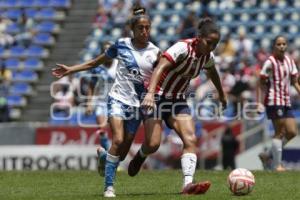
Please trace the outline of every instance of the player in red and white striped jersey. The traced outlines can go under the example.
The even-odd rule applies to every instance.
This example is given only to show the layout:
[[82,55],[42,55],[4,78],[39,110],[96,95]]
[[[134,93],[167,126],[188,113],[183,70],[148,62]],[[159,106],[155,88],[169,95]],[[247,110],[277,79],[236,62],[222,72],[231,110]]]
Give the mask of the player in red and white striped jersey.
[[293,115],[291,107],[290,94],[290,83],[294,86],[300,95],[300,86],[297,80],[298,71],[296,66],[294,60],[285,54],[287,47],[287,41],[285,37],[280,35],[275,38],[273,44],[273,53],[265,62],[260,73],[260,81],[262,86],[266,86],[264,92],[265,93],[264,104],[265,105],[268,118],[271,119],[275,130],[275,134],[272,143],[272,147],[271,149],[273,157],[273,165],[274,169],[280,171],[284,170],[281,162],[282,160],[282,146],[286,144],[290,140],[297,134],[297,127],[295,119]]
[[[159,62],[152,75],[148,91],[143,101],[142,106],[146,109],[154,110],[153,115],[148,115],[149,119],[144,122],[146,127],[152,128],[148,124],[158,119],[161,121],[164,120],[168,126],[176,131],[183,143],[183,154],[181,158],[181,162],[183,174],[183,194],[201,194],[206,192],[210,186],[210,182],[205,182],[193,183],[193,178],[196,166],[197,160],[196,152],[197,148],[197,139],[195,135],[195,126],[187,103],[185,94],[191,79],[199,75],[200,71],[204,68],[218,91],[220,100],[223,106],[226,107],[226,99],[221,84],[219,76],[214,64],[214,57],[212,51],[215,49],[220,38],[220,33],[216,24],[209,18],[205,18],[200,21],[198,28],[199,33],[197,37],[192,39],[182,40],[173,45],[164,53]],[[129,175],[134,176],[138,171],[147,155],[156,151],[160,144],[161,136],[161,132],[153,132],[152,135],[146,135],[145,140],[141,148],[129,165],[128,171]],[[157,125],[153,123],[153,128]]]

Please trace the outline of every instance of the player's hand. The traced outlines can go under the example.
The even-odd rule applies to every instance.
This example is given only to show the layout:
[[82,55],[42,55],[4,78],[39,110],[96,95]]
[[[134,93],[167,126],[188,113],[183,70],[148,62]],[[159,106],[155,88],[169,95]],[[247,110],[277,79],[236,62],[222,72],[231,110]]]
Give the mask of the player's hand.
[[56,67],[52,69],[52,75],[58,78],[62,78],[62,77],[67,75],[71,73],[72,72],[71,67],[65,66],[67,65],[60,64],[56,64]]
[[155,103],[154,94],[152,93],[147,93],[145,97],[142,102],[141,107],[146,113],[148,113],[153,112],[153,111],[155,107]]

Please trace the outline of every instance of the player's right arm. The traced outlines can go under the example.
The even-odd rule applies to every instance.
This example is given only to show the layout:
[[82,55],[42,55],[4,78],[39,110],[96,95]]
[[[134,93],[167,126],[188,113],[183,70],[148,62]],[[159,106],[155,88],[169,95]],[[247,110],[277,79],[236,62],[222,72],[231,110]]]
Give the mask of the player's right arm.
[[260,72],[259,73],[258,85],[257,90],[257,98],[258,104],[257,109],[258,113],[263,113],[265,108],[264,107],[264,103],[263,98],[264,100],[264,94],[269,91],[266,91],[267,87],[266,88],[269,77],[269,73],[270,74],[272,68],[272,64],[270,60],[267,60],[264,64]]
[[70,66],[69,66],[62,64],[56,64],[56,67],[52,69],[52,73],[55,77],[60,78],[67,75],[77,72],[86,70],[90,69],[110,60],[111,58],[105,54],[104,53],[93,59],[91,60],[81,64]]

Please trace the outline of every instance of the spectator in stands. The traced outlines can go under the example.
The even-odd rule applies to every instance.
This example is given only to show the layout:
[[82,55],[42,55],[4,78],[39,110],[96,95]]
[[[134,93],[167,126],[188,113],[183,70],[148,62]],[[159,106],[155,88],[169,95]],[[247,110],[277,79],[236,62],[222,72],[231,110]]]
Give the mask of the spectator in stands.
[[229,169],[233,170],[234,169],[236,168],[235,161],[235,156],[238,150],[239,144],[237,140],[233,134],[230,126],[227,126],[224,133],[223,134],[221,139],[222,153],[222,162],[223,168],[224,170]]
[[239,38],[236,40],[234,40],[234,44],[237,60],[239,61],[244,58],[250,58],[252,57],[253,49],[253,41],[248,37],[247,36],[245,31],[243,30],[242,29],[239,33]]
[[65,117],[70,116],[71,109],[74,101],[74,97],[69,84],[59,84],[59,90],[55,93],[54,97],[55,101],[54,114],[56,116],[61,116]]
[[114,6],[111,11],[111,17],[113,20],[113,25],[116,27],[122,27],[125,25],[128,18],[129,17],[130,9],[132,5],[131,1],[129,0],[118,0],[116,4]]
[[19,45],[21,45],[25,47],[28,47],[31,43],[33,39],[33,38],[37,33],[37,31],[33,29],[35,24],[32,18],[27,18],[27,17],[23,11],[22,16],[18,21],[18,22],[20,26],[20,32],[18,33],[14,36],[15,42]]
[[94,28],[97,28],[102,29],[104,25],[105,26],[109,19],[106,12],[102,6],[100,5],[98,8],[96,15],[94,16],[93,23]]
[[284,171],[285,169],[282,163],[282,147],[297,135],[298,131],[296,122],[291,108],[290,91],[290,83],[294,86],[299,95],[300,93],[300,86],[298,80],[297,82],[298,71],[294,61],[289,56],[285,54],[288,45],[285,36],[279,35],[274,40],[272,44],[272,54],[265,62],[260,73],[260,83],[262,87],[262,92],[259,92],[259,100],[262,105],[263,99],[261,94],[266,94],[264,102],[266,109],[267,116],[271,120],[275,130],[274,138],[272,140],[272,146],[271,150],[273,158],[273,168],[278,171]]
[[0,72],[0,78],[4,81],[10,83],[10,82],[12,78],[12,73],[8,68],[7,70],[4,62],[0,62],[1,67]]
[[9,121],[9,109],[7,99],[7,97],[9,93],[9,82],[11,79],[11,73],[10,71],[5,69],[5,65],[1,62],[0,63],[1,67],[0,74],[0,122],[5,122]]
[[8,48],[14,44],[15,42],[15,40],[13,36],[9,34],[1,32],[0,33],[0,47],[4,48]]
[[194,37],[196,33],[196,29],[197,21],[195,12],[191,11],[188,15],[185,19],[184,18],[177,30],[177,33],[181,35],[179,36],[183,39],[188,38],[192,38]]
[[[220,38],[220,33],[219,29],[215,23],[211,18],[203,18],[198,25],[198,34],[196,38],[188,39],[177,42],[164,53],[153,73],[147,93],[143,101],[142,106],[149,114],[148,119],[158,119],[161,124],[163,119],[169,127],[175,130],[182,140],[184,145],[183,154],[181,158],[183,177],[183,194],[197,194],[204,193],[210,188],[210,182],[205,182],[193,183],[194,176],[197,160],[196,151],[197,153],[197,139],[195,133],[195,125],[192,118],[190,109],[187,104],[186,92],[191,79],[196,78],[199,74],[201,69],[205,69],[217,89],[222,106],[226,107],[227,103],[221,84],[219,76],[214,63],[214,56],[212,51],[216,48]],[[158,148],[160,144],[161,132],[154,132],[150,135],[146,135],[146,139],[138,152],[130,163],[128,169],[128,174],[133,177],[138,173],[143,163],[149,154],[154,153]]]
[[9,93],[9,86],[5,80],[1,77],[0,78],[0,122],[8,122],[10,120],[9,113],[10,112],[9,109],[7,99],[7,97]]
[[228,63],[232,62],[235,56],[236,52],[236,50],[234,46],[234,42],[231,38],[231,34],[229,33],[225,35],[224,40],[222,43],[220,43],[219,47],[217,52],[220,54],[221,59]]
[[13,22],[9,19],[2,16],[0,16],[0,33],[4,33],[8,25],[11,25]]
[[[115,197],[114,184],[114,180],[119,162],[125,159],[141,121],[140,112],[140,99],[145,90],[145,86],[149,85],[149,80],[154,66],[159,55],[159,49],[149,41],[151,24],[149,16],[145,14],[145,9],[137,6],[134,10],[134,15],[131,21],[131,26],[133,33],[133,38],[121,38],[104,53],[92,60],[70,67],[59,63],[53,71],[53,75],[59,78],[72,73],[93,68],[114,58],[119,59],[116,76],[116,79],[109,94],[108,105],[109,122],[111,127],[113,136],[111,146],[108,152],[100,151],[99,158],[100,164],[105,164],[105,176],[104,197]],[[161,126],[145,128],[145,132],[153,130],[160,132]],[[103,163],[103,157],[106,161]]]

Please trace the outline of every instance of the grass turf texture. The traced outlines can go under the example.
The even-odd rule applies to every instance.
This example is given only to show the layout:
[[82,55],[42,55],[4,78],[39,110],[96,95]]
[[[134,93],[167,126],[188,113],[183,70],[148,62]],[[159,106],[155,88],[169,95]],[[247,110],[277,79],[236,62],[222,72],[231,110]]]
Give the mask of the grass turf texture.
[[[201,171],[197,170],[195,180],[210,180],[212,185],[208,192],[204,195],[188,196],[183,196],[179,194],[182,181],[181,171],[167,170],[165,171],[143,171],[134,178],[128,176],[126,172],[118,172],[115,187],[116,189],[117,199],[144,199],[158,200],[163,199],[167,200],[180,199],[195,199],[210,200],[214,199],[219,200],[228,199],[259,200],[300,200],[300,171],[292,171],[280,173],[270,172],[254,171],[256,182],[254,189],[249,195],[243,196],[236,196],[232,195],[228,188],[226,180],[230,171]],[[0,172],[0,200],[21,200],[25,199],[32,200],[42,200],[46,199],[63,200],[89,200],[102,199],[103,185],[103,178],[93,171],[39,171],[31,172]]]

